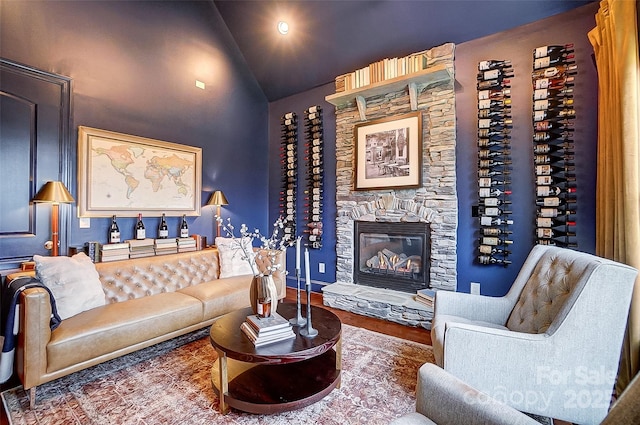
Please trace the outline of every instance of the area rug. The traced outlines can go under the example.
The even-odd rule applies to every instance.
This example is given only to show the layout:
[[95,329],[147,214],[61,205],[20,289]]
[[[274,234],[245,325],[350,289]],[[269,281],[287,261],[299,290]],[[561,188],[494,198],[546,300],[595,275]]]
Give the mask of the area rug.
[[186,335],[76,373],[38,387],[36,408],[30,411],[28,396],[21,386],[2,392],[2,398],[10,423],[16,425],[30,424],[49,425],[76,424],[123,425],[188,424],[341,424],[386,424],[405,413],[415,410],[415,386],[419,367],[426,362],[434,362],[432,347],[343,324],[343,371],[341,388],[333,390],[326,398],[306,408],[274,415],[257,415],[240,412],[233,409],[226,415],[218,414],[218,399],[211,387],[211,367],[217,356],[209,341],[207,329]]

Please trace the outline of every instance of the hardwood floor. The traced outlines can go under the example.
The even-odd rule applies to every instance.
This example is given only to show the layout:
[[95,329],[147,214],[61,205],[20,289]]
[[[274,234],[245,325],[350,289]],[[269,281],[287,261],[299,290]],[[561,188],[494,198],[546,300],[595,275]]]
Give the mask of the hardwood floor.
[[[367,317],[342,310],[330,308],[323,305],[321,294],[311,292],[311,304],[323,307],[331,311],[338,316],[343,323],[350,325],[401,338],[425,344],[431,345],[431,339],[429,330],[421,328],[414,328],[399,324],[379,319]],[[287,288],[287,292],[285,300],[289,302],[296,302],[296,291],[292,288]],[[301,298],[306,300],[306,291],[301,291]]]

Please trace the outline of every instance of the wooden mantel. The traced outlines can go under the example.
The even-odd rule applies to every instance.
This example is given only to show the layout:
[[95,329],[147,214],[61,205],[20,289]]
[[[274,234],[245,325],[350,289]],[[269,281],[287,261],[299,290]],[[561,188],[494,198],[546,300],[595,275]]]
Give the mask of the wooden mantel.
[[379,82],[374,83],[363,87],[326,96],[325,100],[335,106],[341,106],[355,100],[359,111],[361,120],[366,122],[366,99],[375,96],[400,91],[407,88],[409,92],[411,106],[411,110],[417,110],[417,102],[418,90],[428,86],[433,86],[447,83],[453,79],[452,71],[444,65],[436,65],[418,72]]

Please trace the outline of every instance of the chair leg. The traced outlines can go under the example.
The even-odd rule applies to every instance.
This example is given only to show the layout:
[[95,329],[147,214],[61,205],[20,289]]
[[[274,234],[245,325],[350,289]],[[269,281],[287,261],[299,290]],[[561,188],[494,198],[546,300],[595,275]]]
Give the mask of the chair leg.
[[29,389],[29,395],[30,409],[34,409],[35,408],[36,394],[36,387],[35,386]]

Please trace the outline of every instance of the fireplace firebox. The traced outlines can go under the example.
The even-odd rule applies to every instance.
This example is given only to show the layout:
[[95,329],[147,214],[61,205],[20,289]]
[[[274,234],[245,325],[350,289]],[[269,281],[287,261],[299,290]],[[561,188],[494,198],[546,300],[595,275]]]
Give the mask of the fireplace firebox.
[[430,248],[429,227],[427,223],[417,222],[382,222],[354,221],[354,270],[353,281],[357,284],[412,293],[429,286]]

